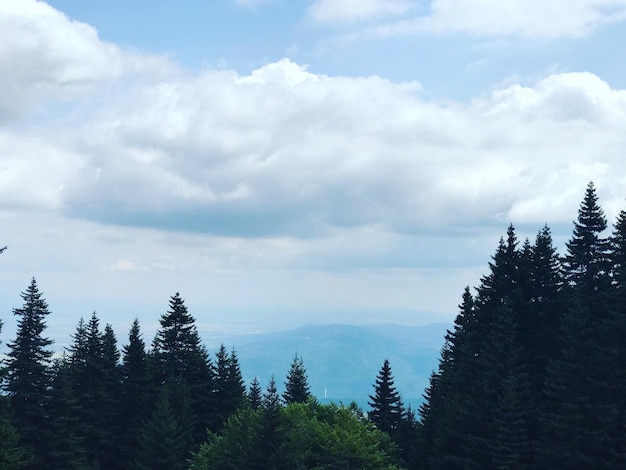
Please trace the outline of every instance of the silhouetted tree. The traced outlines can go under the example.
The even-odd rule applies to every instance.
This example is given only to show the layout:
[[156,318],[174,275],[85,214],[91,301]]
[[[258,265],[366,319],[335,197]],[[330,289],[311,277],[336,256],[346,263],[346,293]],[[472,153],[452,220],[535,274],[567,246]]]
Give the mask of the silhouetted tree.
[[36,282],[33,278],[27,290],[21,294],[24,303],[23,307],[14,309],[13,314],[19,317],[15,341],[8,343],[9,351],[7,355],[7,376],[5,388],[10,399],[14,422],[25,446],[32,457],[32,465],[36,468],[42,468],[42,464],[48,444],[47,440],[48,418],[50,399],[50,363],[52,352],[49,348],[53,342],[42,335],[46,327],[45,317],[50,313]]

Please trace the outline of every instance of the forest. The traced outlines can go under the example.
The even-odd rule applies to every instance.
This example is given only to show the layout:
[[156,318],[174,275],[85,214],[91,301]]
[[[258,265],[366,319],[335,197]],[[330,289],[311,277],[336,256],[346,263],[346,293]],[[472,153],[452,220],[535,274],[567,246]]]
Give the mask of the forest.
[[[621,211],[610,228],[592,182],[587,185],[564,255],[558,253],[547,225],[540,229],[534,240],[520,240],[510,224],[477,287],[464,289],[455,323],[443,339],[438,369],[433,372],[418,411],[404,405],[395,385],[390,362],[385,360],[373,382],[367,411],[354,404],[322,404],[310,393],[306,368],[302,358],[296,355],[284,377],[267,377],[264,387],[258,378],[245,385],[236,351],[222,345],[216,354],[209,354],[179,293],[172,296],[151,344],[145,343],[138,320],[133,321],[121,350],[111,325],[102,326],[96,313],[78,322],[70,345],[61,356],[54,354],[45,333],[49,308],[34,278],[22,294],[23,305],[14,309],[17,325],[15,339],[5,339],[7,351],[0,373],[0,469],[408,469],[626,469],[626,211]],[[284,393],[277,392],[277,379],[284,383]]]

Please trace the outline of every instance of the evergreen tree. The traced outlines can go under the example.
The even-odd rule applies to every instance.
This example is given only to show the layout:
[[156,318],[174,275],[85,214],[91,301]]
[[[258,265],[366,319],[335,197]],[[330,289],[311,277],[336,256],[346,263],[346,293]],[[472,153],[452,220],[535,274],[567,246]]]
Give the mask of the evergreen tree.
[[154,394],[149,373],[147,355],[144,342],[140,330],[139,320],[135,319],[129,331],[128,344],[122,347],[122,390],[120,407],[124,425],[122,432],[123,437],[121,450],[123,461],[133,461],[137,447],[137,437],[143,421],[149,414],[151,399]]
[[138,437],[139,446],[134,465],[135,470],[183,470],[187,468],[188,450],[188,444],[185,437],[185,430],[181,429],[179,422],[176,418],[170,406],[169,394],[165,388],[157,401],[155,409],[145,423]]
[[272,376],[264,393],[259,428],[259,432],[254,447],[255,451],[254,458],[255,466],[251,468],[263,469],[278,468],[280,460],[279,450],[283,437],[280,428],[280,413],[282,408],[280,396],[277,391],[275,378]]
[[389,361],[385,359],[382,367],[376,379],[374,387],[374,395],[369,395],[371,411],[367,414],[378,430],[392,434],[393,435],[400,426],[402,422],[403,406],[401,398],[394,385],[394,382]]
[[248,395],[248,401],[250,406],[253,410],[257,410],[261,407],[262,403],[262,390],[258,378],[254,377],[250,385]]
[[229,355],[224,345],[222,344],[216,354],[215,363],[215,370],[213,380],[213,404],[214,408],[213,419],[213,423],[210,429],[215,432],[219,431],[228,418],[245,402],[245,387],[241,373],[238,358],[234,349]]
[[122,431],[122,417],[120,409],[121,383],[121,371],[119,361],[120,356],[114,331],[110,325],[106,325],[104,331],[100,331],[100,320],[94,311],[88,323],[80,319],[73,337],[73,342],[69,349],[68,370],[74,394],[78,402],[78,421],[77,430],[79,437],[83,440],[88,460],[92,465],[114,468],[122,464],[120,454]]
[[21,446],[18,432],[11,423],[10,414],[9,401],[6,397],[0,396],[0,469],[17,470],[26,467],[29,462],[28,456],[26,452]]
[[[626,334],[626,211],[622,210],[617,216],[610,242],[610,251],[609,256],[611,267],[613,286],[609,302],[609,314],[599,331],[599,342],[603,347],[603,369],[602,373],[605,380],[602,386],[607,392],[607,401],[610,405],[603,421],[603,427],[609,431],[609,442],[611,461],[615,467],[626,467],[626,444],[623,438],[626,433],[626,371],[626,344],[624,340]],[[610,381],[605,379],[611,377]]]
[[120,362],[120,353],[117,347],[117,340],[111,324],[106,324],[101,337],[102,344],[100,394],[99,406],[101,410],[101,417],[102,427],[101,438],[102,468],[118,468],[123,467],[124,462],[121,458],[120,449],[122,445],[122,433],[124,429],[120,405],[120,399],[122,392],[122,378]]
[[[28,462],[27,454],[20,444],[19,434],[15,428],[11,423],[9,402],[8,397],[0,396],[0,469],[19,469],[25,467]],[[0,384],[4,377],[4,370],[0,365]],[[1,333],[3,324],[0,319],[0,331]],[[0,249],[0,254],[6,248]]]
[[34,468],[41,468],[47,447],[46,436],[50,399],[50,363],[52,352],[49,348],[53,342],[42,335],[46,327],[45,318],[49,313],[47,304],[39,290],[34,277],[27,289],[21,296],[25,303],[22,308],[14,309],[13,313],[19,317],[15,341],[8,344],[9,351],[7,357],[7,379],[5,388],[10,399],[14,422],[20,434],[23,443],[33,457]]
[[587,187],[584,198],[578,212],[578,218],[574,223],[574,229],[572,239],[566,243],[567,253],[564,259],[564,264],[567,280],[570,286],[574,288],[582,300],[582,306],[593,316],[603,316],[605,312],[603,310],[605,299],[610,283],[609,242],[608,238],[601,236],[607,227],[607,221],[603,211],[598,202],[595,186],[590,182]]
[[[154,375],[158,386],[167,386],[171,392],[169,398],[173,410],[183,410],[187,405],[191,405],[191,413],[187,416],[192,421],[180,424],[190,428],[192,438],[189,450],[197,448],[206,436],[206,429],[214,423],[213,382],[212,366],[206,350],[202,344],[195,325],[195,319],[189,313],[180,294],[176,293],[169,301],[169,310],[160,319],[161,326],[153,342],[153,350],[152,354]],[[185,397],[186,402],[178,397]],[[179,411],[178,418],[182,416]]]
[[306,403],[311,397],[307,374],[302,358],[296,354],[292,362],[285,384],[285,391],[283,394],[283,399],[286,404],[295,403]]
[[539,462],[542,468],[605,468],[609,454],[604,445],[602,414],[603,391],[597,389],[590,375],[594,371],[588,356],[597,357],[593,350],[593,338],[589,324],[589,318],[582,307],[577,308],[575,304],[567,310],[563,320],[562,330],[563,344],[560,356],[554,359],[548,364],[543,404],[541,446],[539,450]]
[[52,395],[51,404],[51,429],[49,438],[54,443],[46,460],[46,468],[55,469],[88,469],[87,456],[84,441],[84,429],[80,420],[81,412],[81,407],[73,386],[69,360],[65,356],[61,359],[55,361],[53,368]]

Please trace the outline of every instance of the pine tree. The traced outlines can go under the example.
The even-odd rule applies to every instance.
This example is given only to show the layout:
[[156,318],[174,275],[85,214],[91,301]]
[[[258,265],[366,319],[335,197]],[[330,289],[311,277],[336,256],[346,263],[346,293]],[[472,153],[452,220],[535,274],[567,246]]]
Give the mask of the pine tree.
[[248,401],[250,406],[253,410],[257,410],[261,407],[262,403],[262,390],[258,378],[255,376],[252,381],[249,388],[248,397]]
[[252,468],[264,469],[277,468],[281,460],[279,453],[280,447],[283,440],[280,426],[281,400],[277,390],[275,378],[272,376],[267,386],[266,391],[263,396],[262,409],[258,435],[254,446],[254,450],[256,466]]
[[10,414],[9,401],[6,397],[0,396],[0,469],[17,470],[26,467],[29,462],[28,456],[25,450],[21,446],[18,432],[11,423]]
[[286,404],[295,403],[306,403],[311,397],[307,374],[302,358],[296,354],[292,362],[285,384],[285,391],[282,396],[284,401]]
[[626,334],[626,211],[622,210],[617,216],[610,242],[610,251],[609,256],[611,267],[613,286],[609,302],[609,315],[600,329],[599,340],[603,347],[605,358],[603,370],[606,378],[610,376],[611,380],[603,385],[608,391],[607,399],[611,406],[605,416],[603,423],[604,428],[609,430],[609,434],[611,461],[615,467],[626,467],[626,444],[622,438],[626,433],[626,344],[624,340]]
[[401,398],[394,385],[394,381],[389,361],[385,359],[382,367],[376,379],[374,386],[374,395],[369,395],[371,411],[368,414],[369,418],[380,431],[386,432],[392,434],[400,427],[402,421],[403,407]]
[[120,398],[122,391],[121,378],[120,353],[117,347],[117,340],[111,324],[106,324],[101,337],[102,343],[100,397],[99,405],[102,415],[101,451],[102,459],[102,467],[109,468],[120,468],[125,463],[121,459],[120,449],[122,445],[122,433],[124,429],[120,405]]
[[154,393],[149,372],[147,355],[141,333],[138,319],[135,319],[129,331],[128,344],[122,347],[123,360],[122,365],[122,388],[120,408],[124,421],[122,445],[121,449],[123,461],[134,461],[137,446],[137,436],[143,420],[148,416]]
[[213,413],[215,409],[212,399],[213,381],[212,366],[205,348],[202,344],[195,325],[195,319],[189,313],[180,294],[176,293],[170,300],[168,312],[160,318],[160,327],[153,342],[152,358],[154,374],[158,386],[166,386],[171,390],[170,401],[173,409],[181,409],[187,405],[183,402],[177,403],[179,396],[187,396],[191,407],[192,422],[187,423],[190,428],[192,438],[190,450],[195,450],[206,437],[206,429],[211,426],[214,421]]
[[599,405],[603,402],[603,392],[597,389],[591,377],[594,369],[589,356],[596,358],[594,351],[592,331],[589,327],[589,318],[582,307],[577,308],[575,304],[567,310],[563,320],[562,330],[563,346],[560,356],[552,360],[548,365],[542,411],[541,444],[539,451],[539,461],[544,468],[604,468],[609,455],[603,444],[601,417],[603,413]]
[[84,441],[88,460],[95,465],[109,468],[119,465],[121,457],[119,453],[122,428],[119,399],[121,394],[121,372],[119,362],[120,356],[115,335],[110,325],[105,326],[104,333],[100,329],[100,321],[95,311],[86,325],[82,317],[79,322],[70,347],[68,360],[70,380],[79,403],[78,415],[80,423],[77,427],[80,436]]
[[52,395],[51,406],[51,427],[50,438],[54,444],[46,460],[46,468],[55,469],[61,468],[66,469],[84,469],[88,468],[86,451],[84,441],[84,429],[80,420],[81,412],[81,407],[73,386],[69,362],[67,357],[63,356],[60,360],[56,360],[53,367]]
[[213,397],[212,401],[214,406],[213,423],[210,429],[214,432],[219,431],[228,418],[244,403],[245,397],[245,388],[236,352],[234,351],[229,355],[224,345],[222,344],[216,354],[215,363],[215,371],[213,379]]
[[169,394],[164,388],[157,402],[154,410],[143,426],[138,437],[139,446],[134,464],[134,470],[183,470],[187,468],[187,459],[191,456],[188,452],[188,444],[185,437],[185,432],[180,426],[170,405]]
[[46,327],[45,318],[49,313],[47,304],[39,290],[34,277],[27,289],[21,296],[24,301],[23,307],[12,311],[19,318],[15,341],[8,344],[9,351],[7,356],[7,380],[5,388],[11,401],[14,422],[20,434],[23,443],[33,457],[33,465],[40,468],[46,451],[46,431],[48,427],[48,410],[50,402],[50,363],[52,352],[49,348],[53,342],[42,335]]
[[[19,433],[11,423],[9,401],[6,397],[0,396],[0,469],[19,469],[25,467],[28,463],[28,458],[26,452],[20,445]],[[4,369],[0,366],[0,382],[1,384],[4,376]],[[0,331],[1,333],[3,324],[0,319]],[[5,247],[0,252],[4,251]]]
[[572,239],[566,243],[567,251],[564,261],[566,277],[570,287],[574,288],[582,300],[582,305],[592,316],[596,317],[605,315],[604,309],[605,297],[610,285],[609,242],[608,238],[601,236],[607,227],[607,221],[603,211],[598,202],[595,186],[590,182],[587,187],[584,198],[578,212],[578,218],[574,223],[574,229]]

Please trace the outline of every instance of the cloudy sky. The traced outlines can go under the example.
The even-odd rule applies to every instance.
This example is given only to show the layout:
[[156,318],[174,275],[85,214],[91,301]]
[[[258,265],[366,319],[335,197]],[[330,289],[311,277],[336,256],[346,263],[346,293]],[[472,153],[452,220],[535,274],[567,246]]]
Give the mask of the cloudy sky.
[[10,247],[0,258],[0,317],[5,321],[4,341],[13,327],[12,308],[21,305],[20,295],[34,275],[54,312],[48,323],[66,333],[94,310],[123,337],[135,315],[150,333],[173,293],[179,290],[203,330],[210,331],[283,328],[311,322],[393,322],[414,324],[453,319],[464,285],[476,286],[510,221],[522,237],[532,237],[548,222],[562,251],[587,182],[593,179],[609,219],[626,205],[626,0],[264,0],[168,1],[0,0],[0,242]]

